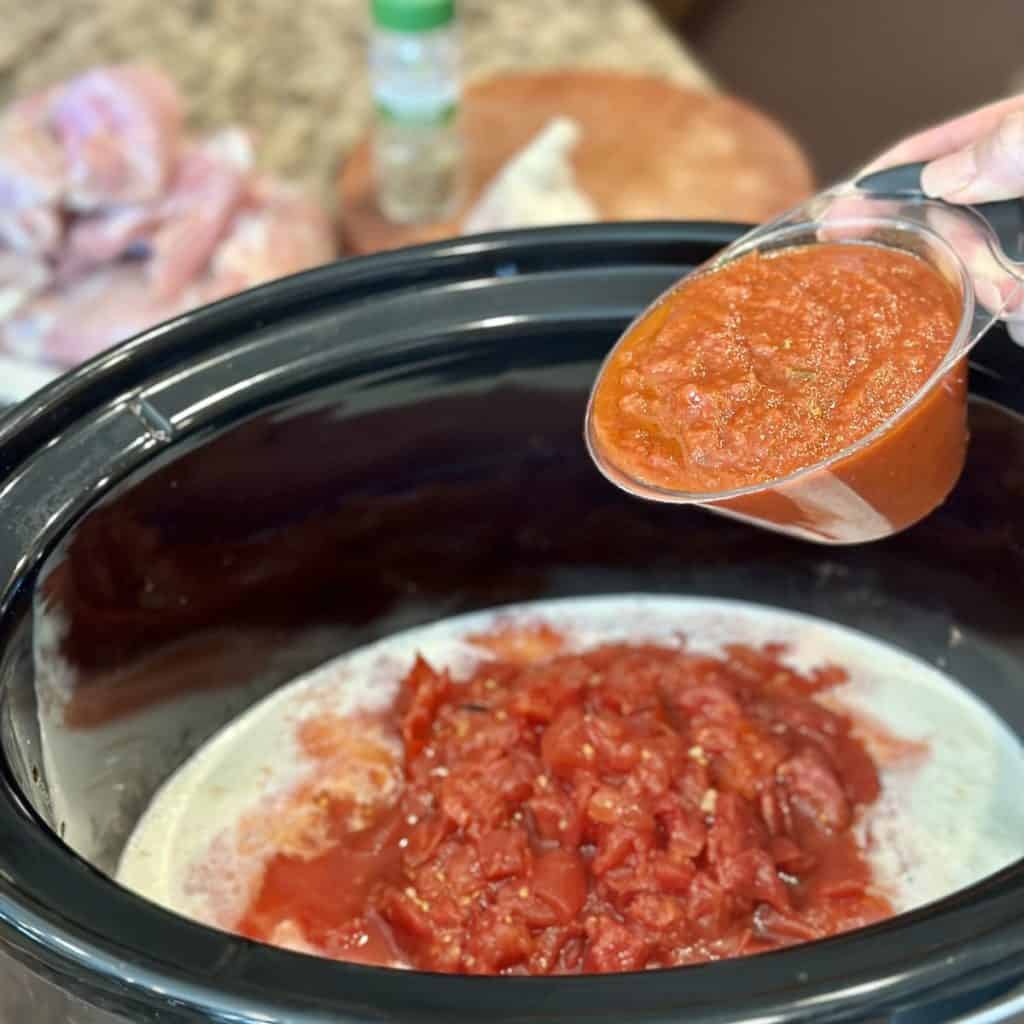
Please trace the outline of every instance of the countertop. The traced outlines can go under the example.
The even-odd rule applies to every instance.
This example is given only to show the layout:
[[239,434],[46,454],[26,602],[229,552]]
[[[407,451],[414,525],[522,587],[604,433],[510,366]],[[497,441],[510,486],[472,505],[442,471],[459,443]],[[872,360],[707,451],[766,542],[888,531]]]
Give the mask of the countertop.
[[[255,131],[259,161],[267,168],[304,180],[328,199],[339,156],[348,150],[368,125],[370,106],[365,70],[368,0],[64,0],[0,0],[0,102],[100,63],[142,59],[159,63],[176,78],[188,100],[193,125],[203,131],[239,121]],[[572,4],[537,0],[461,0],[467,79],[507,70],[579,66],[641,71],[661,75],[685,86],[711,90],[711,81],[693,57],[642,0],[573,0]]]

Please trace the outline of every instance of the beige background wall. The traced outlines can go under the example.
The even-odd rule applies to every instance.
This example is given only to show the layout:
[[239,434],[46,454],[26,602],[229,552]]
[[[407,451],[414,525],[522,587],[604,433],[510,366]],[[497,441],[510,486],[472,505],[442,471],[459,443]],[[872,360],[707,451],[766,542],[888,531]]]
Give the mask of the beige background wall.
[[779,115],[809,149],[821,178],[826,181],[846,173],[893,139],[920,126],[1014,90],[1024,90],[1024,0],[688,0],[654,0],[667,17],[674,19],[721,84]]

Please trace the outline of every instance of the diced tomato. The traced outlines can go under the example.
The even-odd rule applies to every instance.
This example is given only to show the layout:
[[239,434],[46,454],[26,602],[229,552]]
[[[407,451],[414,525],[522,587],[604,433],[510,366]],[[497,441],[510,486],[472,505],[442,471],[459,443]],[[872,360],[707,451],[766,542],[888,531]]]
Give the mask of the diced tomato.
[[660,856],[654,860],[654,875],[660,888],[664,891],[674,893],[686,893],[698,871],[691,860],[676,860],[666,856]]
[[583,709],[579,707],[570,707],[562,710],[545,730],[541,742],[541,756],[546,766],[556,777],[570,778],[579,771],[589,772],[596,767],[596,752],[585,726]]
[[766,905],[758,908],[754,916],[755,930],[760,939],[785,944],[794,941],[809,941],[823,937],[824,933],[817,927],[794,913],[781,911]]
[[791,801],[809,818],[824,828],[834,831],[844,829],[850,824],[851,816],[850,806],[843,788],[826,756],[816,747],[808,744],[779,767],[777,774],[780,781],[789,794]]
[[631,928],[615,920],[611,915],[604,914],[587,922],[586,931],[590,943],[585,964],[586,969],[598,973],[634,971],[643,967],[653,940],[644,935],[639,928]]
[[820,890],[823,895],[831,899],[845,899],[858,898],[864,894],[865,885],[862,881],[855,879],[842,879],[822,885]]
[[447,672],[437,673],[419,654],[412,669],[404,680],[398,708],[401,719],[401,733],[405,748],[407,762],[413,760],[426,744],[429,738],[437,710],[450,694],[451,682]]
[[708,833],[707,846],[709,860],[713,865],[736,856],[747,849],[762,847],[767,838],[767,832],[749,803],[735,793],[718,792],[714,802],[713,823]]
[[[573,972],[579,970],[578,951],[574,956],[571,950],[573,946],[580,948],[579,940],[582,933],[582,927],[578,925],[570,926],[552,926],[545,929],[537,940],[529,961],[529,973],[536,975]],[[566,951],[570,954],[567,963],[564,957]]]
[[558,922],[564,924],[571,922],[581,910],[587,895],[587,881],[585,871],[579,856],[557,848],[543,854],[535,861],[532,883],[534,893],[555,910]]
[[680,920],[684,913],[684,908],[678,899],[672,896],[649,893],[641,893],[632,898],[628,906],[627,913],[631,919],[650,929],[655,934],[664,933],[670,929]]
[[498,758],[488,763],[486,769],[492,787],[509,806],[517,806],[526,800],[531,796],[538,772],[538,767],[535,757],[515,752]]
[[[780,663],[781,649],[732,648],[721,658],[666,647],[611,645],[578,656],[541,630],[520,646],[512,633],[501,640],[515,656],[486,662],[458,685],[417,658],[388,725],[404,742],[404,789],[376,808],[331,805],[307,817],[316,824],[307,842],[293,836],[294,848],[311,851],[308,857],[275,855],[240,927],[244,935],[284,942],[296,935],[332,956],[372,963],[402,960],[417,968],[443,972],[533,974],[628,971],[739,956],[827,935],[878,920],[892,910],[872,889],[870,870],[849,829],[856,810],[878,797],[878,771],[844,716],[815,704],[810,695],[845,678],[842,673],[803,674]],[[336,758],[327,727],[315,732],[310,757]],[[399,765],[373,765],[398,779]]]
[[784,884],[779,877],[773,860],[765,850],[750,848],[717,863],[718,879],[723,888],[735,896],[746,900],[752,905],[759,903],[768,903],[779,910],[787,912],[790,908],[789,897]]
[[587,804],[587,816],[590,821],[598,825],[618,825],[647,837],[654,831],[654,817],[646,801],[620,787],[605,785],[597,788],[591,795]]
[[628,828],[614,826],[602,832],[596,847],[596,851],[590,866],[595,875],[600,876],[612,869],[619,867],[632,852],[637,844],[635,834]]
[[579,694],[586,686],[591,673],[588,667],[577,658],[556,658],[553,662],[526,669],[520,676],[515,693],[511,696],[508,706],[509,712],[533,723],[548,723],[561,708],[578,702]]
[[411,830],[403,850],[403,859],[408,871],[429,860],[451,830],[452,824],[446,817],[434,816],[422,821]]
[[773,836],[770,841],[770,851],[777,867],[782,871],[793,876],[801,876],[813,870],[816,865],[817,860],[813,853],[801,847],[797,843],[785,836]]
[[877,767],[861,743],[844,733],[837,738],[835,746],[836,750],[836,760],[842,764],[842,784],[848,800],[852,803],[866,805],[871,803],[879,796],[881,789]]
[[[699,809],[674,796],[668,794],[656,804],[655,812],[656,820],[664,832],[665,846],[673,860],[688,860],[698,857],[704,848],[707,838],[707,829]],[[704,797],[705,789],[700,795]]]
[[[723,686],[708,682],[687,687],[672,694],[671,703],[687,718],[703,719],[709,722],[726,723],[733,722],[742,717],[742,709],[737,699]],[[717,666],[714,674],[718,674]]]
[[707,873],[702,872],[697,874],[692,882],[687,895],[687,919],[689,924],[701,934],[708,937],[717,937],[726,929],[731,911],[730,902],[726,891]]
[[398,929],[405,932],[414,939],[422,940],[430,937],[434,932],[435,926],[429,905],[414,894],[404,892],[389,887],[378,900],[378,908],[388,922]]
[[793,830],[791,810],[784,790],[777,784],[768,784],[762,790],[759,797],[760,814],[771,836],[779,836],[790,835]]
[[489,828],[495,827],[503,816],[503,808],[494,791],[493,779],[489,780],[482,772],[475,770],[466,770],[452,773],[442,781],[437,794],[438,810],[456,830],[463,830],[475,834],[481,834]]
[[474,972],[493,973],[526,960],[533,951],[534,943],[530,930],[524,922],[508,914],[499,914],[492,911],[480,914],[475,923],[471,935],[470,954],[475,962],[470,962],[469,957],[464,957],[464,964]]
[[581,832],[578,813],[572,800],[555,787],[549,779],[545,778],[544,787],[529,800],[525,805],[530,815],[539,840],[556,843],[574,849],[578,846]]
[[487,881],[494,881],[512,876],[521,876],[526,873],[528,852],[527,837],[522,830],[504,828],[486,833],[480,838],[478,848],[482,872]]

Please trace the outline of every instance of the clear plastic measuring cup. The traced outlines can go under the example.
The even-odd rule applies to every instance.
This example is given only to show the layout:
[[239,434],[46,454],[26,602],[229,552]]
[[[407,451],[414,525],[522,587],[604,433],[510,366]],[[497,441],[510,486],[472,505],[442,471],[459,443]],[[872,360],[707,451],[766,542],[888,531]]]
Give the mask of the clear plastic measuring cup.
[[[693,493],[664,489],[619,468],[594,429],[594,391],[586,408],[585,439],[596,466],[613,483],[638,497],[661,502],[702,505],[712,511],[815,542],[842,545],[876,540],[903,530],[925,517],[946,498],[962,472],[967,446],[965,356],[995,320],[1017,318],[1024,312],[1024,268],[1007,255],[1021,256],[1013,245],[1024,246],[1024,211],[1000,203],[999,233],[980,211],[927,199],[905,182],[920,179],[903,168],[895,177],[892,196],[878,195],[886,183],[869,190],[851,182],[826,191],[774,221],[750,231],[692,274],[708,274],[754,250],[764,253],[825,241],[871,243],[908,252],[922,259],[952,285],[960,299],[959,325],[948,351],[929,379],[903,407],[868,435],[826,459],[780,478],[750,486],[711,493]],[[629,327],[622,338],[644,330],[657,330],[667,311],[666,303],[691,275],[662,294]],[[612,356],[610,352],[595,382],[595,390]],[[1021,224],[1015,235],[1013,217]]]

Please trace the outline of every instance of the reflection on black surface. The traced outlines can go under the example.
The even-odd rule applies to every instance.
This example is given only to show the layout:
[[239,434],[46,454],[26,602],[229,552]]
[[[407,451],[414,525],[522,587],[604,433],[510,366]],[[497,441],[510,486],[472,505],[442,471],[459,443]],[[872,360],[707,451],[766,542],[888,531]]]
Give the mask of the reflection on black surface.
[[108,869],[158,783],[217,728],[275,686],[339,652],[401,627],[480,607],[543,597],[627,591],[698,593],[756,601],[823,616],[893,641],[969,683],[1011,722],[1024,722],[1024,702],[1005,681],[1019,670],[1016,640],[1024,529],[1013,510],[1024,506],[1024,428],[1014,416],[986,402],[973,403],[969,464],[955,495],[937,514],[901,536],[871,546],[832,548],[808,545],[697,510],[638,502],[613,488],[589,465],[579,432],[587,376],[576,392],[505,386],[482,394],[439,396],[408,407],[343,417],[331,403],[286,418],[267,416],[250,421],[149,475],[86,517],[48,568],[36,599],[36,622],[58,623],[53,646],[35,645],[51,797],[72,846]]
[[[68,622],[60,652],[77,669],[83,697],[68,705],[68,723],[86,726],[178,691],[227,681],[221,662],[243,658],[248,672],[261,651],[235,646],[238,630],[254,632],[273,648],[287,641],[290,630],[315,625],[367,625],[404,602],[436,600],[458,610],[553,593],[611,589],[711,590],[804,606],[846,621],[876,600],[917,602],[967,626],[1001,633],[1015,629],[1019,574],[1011,568],[1024,560],[1024,525],[1014,510],[1024,506],[1024,428],[1016,418],[988,403],[974,402],[969,466],[948,504],[920,526],[884,543],[843,550],[812,547],[690,509],[645,504],[626,497],[602,480],[586,459],[578,433],[584,394],[505,389],[488,394],[443,397],[405,408],[338,419],[329,408],[282,420],[267,417],[250,422],[157,472],[86,519],[45,581],[46,603]],[[165,651],[144,679],[124,668],[159,649]],[[210,660],[216,672],[183,671],[182,659]],[[824,600],[814,599],[827,577],[835,577]]]

